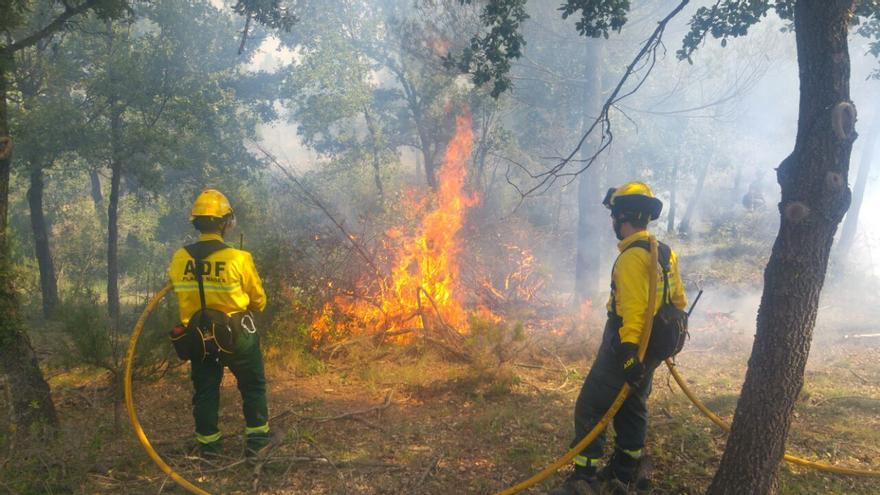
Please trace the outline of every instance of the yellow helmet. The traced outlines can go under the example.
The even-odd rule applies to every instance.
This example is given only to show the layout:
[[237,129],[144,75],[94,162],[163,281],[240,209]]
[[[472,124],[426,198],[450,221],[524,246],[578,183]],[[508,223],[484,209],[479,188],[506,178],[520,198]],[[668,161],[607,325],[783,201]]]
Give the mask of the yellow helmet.
[[649,215],[650,220],[656,220],[659,216],[662,210],[663,203],[655,197],[650,187],[645,183],[637,181],[632,181],[624,184],[617,188],[610,188],[607,192],[602,204],[612,211],[613,216],[626,215],[635,215],[639,217],[643,215]]
[[226,196],[214,189],[208,189],[201,192],[196,199],[191,210],[191,219],[198,216],[205,216],[218,218],[222,218],[234,212]]

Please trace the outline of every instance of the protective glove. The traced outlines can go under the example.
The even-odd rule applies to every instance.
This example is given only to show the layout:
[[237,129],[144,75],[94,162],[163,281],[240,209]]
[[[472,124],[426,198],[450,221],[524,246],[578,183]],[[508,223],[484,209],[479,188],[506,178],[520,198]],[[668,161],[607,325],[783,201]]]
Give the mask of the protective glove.
[[638,345],[634,343],[621,343],[621,360],[626,382],[635,388],[639,385],[643,378],[645,373],[645,368],[643,364],[639,359],[638,354]]

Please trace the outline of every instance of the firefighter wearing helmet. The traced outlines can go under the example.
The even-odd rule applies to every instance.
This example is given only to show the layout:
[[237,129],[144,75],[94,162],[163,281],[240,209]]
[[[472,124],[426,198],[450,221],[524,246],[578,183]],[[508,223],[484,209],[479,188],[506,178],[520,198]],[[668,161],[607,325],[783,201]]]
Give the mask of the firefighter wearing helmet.
[[[605,437],[603,432],[574,459],[574,471],[562,486],[552,491],[551,495],[580,495],[603,492],[625,493],[629,490],[650,491],[650,482],[639,475],[647,429],[647,404],[654,370],[661,362],[646,355],[645,363],[638,358],[638,346],[644,326],[648,299],[650,265],[651,261],[648,223],[659,218],[663,203],[656,198],[648,185],[641,182],[630,182],[608,191],[602,204],[611,211],[612,227],[618,240],[619,254],[612,268],[611,294],[607,304],[608,317],[600,347],[576,402],[574,415],[575,433],[571,446],[575,445],[591,431],[610,407],[624,383],[629,383],[633,389],[613,419],[616,436],[614,452],[609,462],[599,470]],[[686,307],[687,301],[678,268],[676,254],[664,244],[659,243],[659,255],[662,271],[658,269],[658,293],[654,315],[664,302],[681,310]]]
[[180,358],[191,361],[191,377],[194,389],[192,402],[196,441],[203,456],[220,454],[222,445],[218,420],[220,389],[224,368],[228,368],[236,378],[242,398],[246,439],[245,455],[252,458],[269,445],[269,432],[265,374],[259,339],[251,311],[262,311],[266,305],[266,296],[250,253],[224,244],[224,236],[234,225],[234,213],[229,201],[220,191],[209,189],[199,194],[192,207],[190,221],[200,234],[198,242],[177,250],[172,257],[169,273],[178,302],[181,322],[171,333],[171,340]]

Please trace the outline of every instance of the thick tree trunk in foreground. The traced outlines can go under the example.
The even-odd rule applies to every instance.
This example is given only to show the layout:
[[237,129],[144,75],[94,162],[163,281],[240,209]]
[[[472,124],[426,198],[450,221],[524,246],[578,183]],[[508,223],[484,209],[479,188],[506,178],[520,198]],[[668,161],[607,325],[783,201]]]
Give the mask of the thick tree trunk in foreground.
[[842,259],[847,255],[853,243],[857,231],[860,211],[877,143],[880,138],[880,106],[875,116],[870,130],[866,138],[862,152],[856,180],[854,186],[852,204],[844,220],[840,237],[837,247],[837,255]]
[[[11,157],[0,158],[0,370],[8,388],[8,396],[13,398],[10,405],[11,421],[20,432],[27,432],[33,425],[42,424],[57,425],[57,418],[48,387],[37,364],[36,358],[27,336],[23,330],[19,312],[19,306],[13,284],[7,240],[8,198],[11,163]],[[7,101],[7,73],[13,69],[12,55],[0,53],[0,136],[9,136]]]
[[[578,306],[586,300],[594,300],[597,296],[599,289],[600,241],[600,230],[603,226],[599,222],[602,212],[599,178],[599,164],[596,162],[578,176],[578,216],[576,246],[575,285],[576,302]],[[590,115],[596,113],[601,106],[601,75],[602,41],[598,39],[587,40],[587,63],[585,76],[587,80],[584,89],[584,101],[590,103],[581,110],[583,115],[582,126],[586,127]],[[589,140],[590,145],[583,148],[581,154],[583,159],[588,159],[595,151],[597,143],[593,140]]]
[[848,13],[853,0],[799,0],[796,5],[795,22],[801,94],[797,137],[793,153],[778,167],[778,181],[781,186],[781,224],[764,276],[764,289],[758,314],[756,335],[741,396],[738,402],[730,436],[719,468],[708,491],[708,495],[772,494],[778,491],[777,471],[783,456],[793,408],[801,387],[830,250],[836,229],[850,203],[847,181],[850,153],[855,134],[852,128],[852,115],[848,112],[850,67],[847,41]]
[[119,268],[118,261],[118,205],[120,196],[121,167],[119,150],[121,135],[121,112],[115,109],[111,117],[111,143],[113,156],[111,164],[111,185],[108,204],[108,216],[107,275],[107,293],[108,313],[114,326],[119,324],[120,307],[118,283]]
[[33,165],[30,172],[30,186],[27,193],[30,212],[30,217],[35,247],[35,255],[37,259],[40,275],[40,282],[42,298],[43,313],[46,318],[52,317],[58,304],[58,297],[57,282],[50,247],[48,230],[43,210],[43,193],[44,185],[42,168],[37,165]]

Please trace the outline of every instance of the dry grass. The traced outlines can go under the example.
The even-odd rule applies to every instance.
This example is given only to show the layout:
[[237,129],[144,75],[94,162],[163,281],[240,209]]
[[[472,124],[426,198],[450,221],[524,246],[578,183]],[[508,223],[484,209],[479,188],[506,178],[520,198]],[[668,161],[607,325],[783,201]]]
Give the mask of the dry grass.
[[[296,366],[273,352],[269,370],[272,428],[284,433],[284,442],[255,475],[255,469],[239,461],[243,445],[239,397],[231,375],[223,382],[221,424],[227,434],[224,458],[208,463],[189,455],[192,447],[188,376],[185,369],[174,370],[159,383],[137,383],[135,395],[143,424],[157,449],[177,469],[213,493],[411,494],[492,493],[524,478],[564,452],[570,439],[572,406],[588,364],[584,359],[559,356],[567,336],[535,335],[531,328],[532,345],[517,358],[522,366],[506,365],[500,388],[469,365],[450,363],[429,348],[417,346],[354,350],[351,358],[335,359],[320,373],[305,366],[298,375],[290,371]],[[55,442],[18,446],[0,476],[0,489],[15,493],[155,494],[180,492],[149,460],[125,423],[114,429],[112,400],[106,394],[106,379],[77,369],[51,380],[64,427]],[[811,361],[792,430],[790,448],[810,458],[880,469],[880,417],[878,410],[880,371],[876,346],[841,346]],[[678,494],[703,493],[724,447],[725,437],[695,410],[662,370],[657,373],[651,405],[650,450],[654,457],[654,477],[660,493]],[[736,333],[726,338],[718,335],[696,338],[689,352],[680,357],[681,370],[706,402],[728,419],[732,414],[747,357]],[[874,494],[880,492],[877,481],[826,474],[785,467],[781,470],[785,494]],[[557,478],[526,493],[541,493],[561,478]],[[347,413],[370,409],[367,413],[338,417]],[[391,390],[391,404],[381,407]]]

